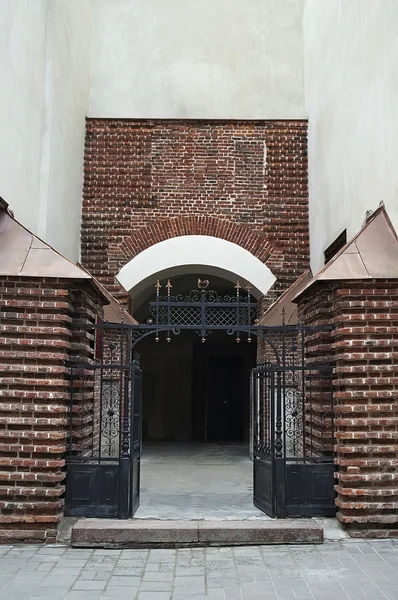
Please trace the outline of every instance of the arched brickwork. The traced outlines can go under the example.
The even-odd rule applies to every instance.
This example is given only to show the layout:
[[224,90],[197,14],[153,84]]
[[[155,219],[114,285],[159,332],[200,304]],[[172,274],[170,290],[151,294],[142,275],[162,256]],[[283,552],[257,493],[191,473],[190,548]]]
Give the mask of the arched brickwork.
[[234,223],[225,219],[203,216],[188,216],[161,220],[137,230],[120,244],[118,248],[118,253],[123,255],[127,262],[144,250],[157,243],[174,237],[190,235],[206,235],[216,237],[239,245],[250,252],[262,262],[266,262],[274,250],[268,240],[247,226]]
[[267,265],[278,279],[267,299],[268,303],[286,289],[309,265],[307,141],[307,123],[303,121],[231,121],[95,119],[87,119],[82,214],[81,255],[83,264],[112,293],[125,303],[128,296],[115,280],[115,275],[138,254],[152,245],[176,236],[193,235],[210,235],[239,245]]

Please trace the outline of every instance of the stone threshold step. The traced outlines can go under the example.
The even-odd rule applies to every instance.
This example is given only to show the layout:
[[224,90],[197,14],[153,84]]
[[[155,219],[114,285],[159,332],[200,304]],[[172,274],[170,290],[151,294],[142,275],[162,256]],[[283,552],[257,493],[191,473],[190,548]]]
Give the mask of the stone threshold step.
[[222,545],[311,544],[323,542],[323,527],[311,520],[305,519],[291,519],[259,521],[190,521],[144,520],[136,519],[128,520],[87,518],[79,520],[72,528],[71,545],[77,547],[164,547]]

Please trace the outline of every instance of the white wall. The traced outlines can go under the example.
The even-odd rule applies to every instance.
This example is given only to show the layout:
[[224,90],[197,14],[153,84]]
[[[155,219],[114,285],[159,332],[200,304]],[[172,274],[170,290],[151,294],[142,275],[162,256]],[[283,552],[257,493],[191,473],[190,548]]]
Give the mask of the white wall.
[[80,247],[80,230],[85,122],[89,107],[90,87],[92,13],[93,4],[92,0],[49,0],[47,18],[47,41],[45,99],[45,113],[43,127],[43,135],[41,207],[39,225],[39,232],[46,241],[74,260],[78,259]]
[[398,1],[392,0],[305,0],[304,25],[305,90],[309,122],[310,229],[312,268],[317,271],[323,263],[323,251],[346,226],[349,238],[358,231],[364,220],[366,210],[374,210],[382,199],[394,224],[398,229]]
[[303,83],[302,0],[95,0],[95,21],[93,37],[91,102],[90,115],[99,117],[154,118],[305,118]]
[[0,0],[0,195],[8,202],[18,218],[22,220],[26,226],[37,232],[39,213],[41,145],[44,96],[43,97],[45,69],[46,11],[47,0]]
[[0,194],[10,205],[17,219],[71,259],[76,260],[79,253],[81,190],[85,119],[89,103],[92,10],[94,0],[0,0]]

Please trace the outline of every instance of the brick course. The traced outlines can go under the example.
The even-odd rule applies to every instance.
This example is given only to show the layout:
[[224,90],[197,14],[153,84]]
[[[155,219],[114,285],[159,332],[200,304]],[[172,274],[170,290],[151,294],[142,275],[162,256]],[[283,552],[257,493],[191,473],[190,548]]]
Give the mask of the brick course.
[[307,121],[187,121],[88,119],[86,132],[82,229],[82,262],[111,291],[126,302],[127,298],[113,277],[136,254],[153,244],[176,235],[203,234],[216,236],[239,244],[267,263],[278,279],[273,292],[277,296],[307,268],[309,261],[307,164]]

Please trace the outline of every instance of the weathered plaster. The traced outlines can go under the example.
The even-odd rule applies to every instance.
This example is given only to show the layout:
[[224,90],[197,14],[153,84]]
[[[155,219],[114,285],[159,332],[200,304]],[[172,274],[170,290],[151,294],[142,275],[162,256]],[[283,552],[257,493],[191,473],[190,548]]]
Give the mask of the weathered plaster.
[[17,218],[36,233],[39,215],[40,173],[42,122],[44,99],[45,54],[46,42],[46,10],[47,0],[0,0],[0,187],[0,193],[14,211]]
[[93,33],[93,54],[90,116],[105,117],[150,118],[305,118],[303,80],[302,0],[167,0],[95,0],[95,21]]
[[376,209],[383,200],[394,225],[398,228],[398,125],[397,110],[398,88],[398,3],[394,0],[306,0],[304,13],[305,79],[306,101],[309,118],[309,174],[311,259],[313,272],[322,266],[324,250],[345,227],[349,238],[359,230],[364,220],[366,211]]
[[76,260],[79,252],[82,174],[85,122],[89,101],[91,41],[92,0],[85,0],[78,3],[73,0],[0,0],[0,63],[1,83],[0,106],[0,194],[6,199],[18,220],[70,258]]

